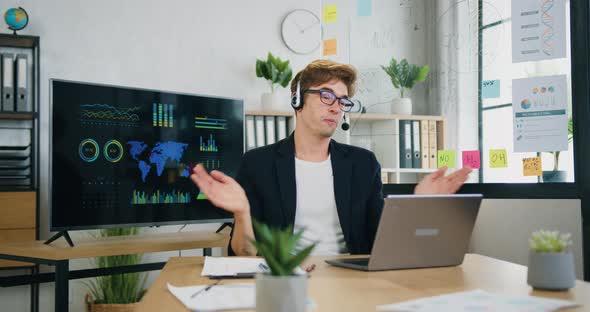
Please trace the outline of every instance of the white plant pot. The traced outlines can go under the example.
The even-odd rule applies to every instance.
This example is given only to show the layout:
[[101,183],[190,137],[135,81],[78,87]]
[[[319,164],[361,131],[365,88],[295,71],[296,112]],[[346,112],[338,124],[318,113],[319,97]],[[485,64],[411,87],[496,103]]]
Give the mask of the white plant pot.
[[571,252],[563,253],[538,253],[531,251],[529,255],[529,262],[527,279],[527,283],[531,286],[538,289],[555,290],[565,290],[574,287],[575,283],[575,274],[573,254]]
[[276,110],[280,111],[285,110],[289,107],[287,102],[283,101],[283,100],[277,92],[273,92],[275,93],[263,93],[261,97],[261,102],[263,110]]
[[410,98],[396,98],[392,100],[391,110],[392,114],[411,115],[412,113],[412,102]]
[[256,279],[256,312],[306,312],[307,288],[307,274],[282,277],[269,275],[270,274],[257,274]]

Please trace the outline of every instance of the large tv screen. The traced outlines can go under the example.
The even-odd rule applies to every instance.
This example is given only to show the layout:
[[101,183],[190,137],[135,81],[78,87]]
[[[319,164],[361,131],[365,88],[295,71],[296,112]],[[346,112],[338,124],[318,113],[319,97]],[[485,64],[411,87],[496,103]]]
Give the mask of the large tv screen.
[[51,194],[50,227],[52,231],[138,225],[181,224],[207,222],[226,222],[232,216],[221,209],[214,207],[190,180],[191,169],[199,162],[210,170],[219,169],[231,176],[235,176],[243,151],[243,100],[183,94],[56,80],[51,80],[52,131],[51,140]]

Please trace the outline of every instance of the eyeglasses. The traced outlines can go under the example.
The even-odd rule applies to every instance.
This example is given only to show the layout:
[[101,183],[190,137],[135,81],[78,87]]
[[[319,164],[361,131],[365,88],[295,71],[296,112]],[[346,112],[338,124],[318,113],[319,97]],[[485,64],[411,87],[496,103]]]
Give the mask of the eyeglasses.
[[320,95],[320,99],[322,103],[330,106],[334,104],[338,99],[340,110],[344,112],[350,112],[354,105],[353,101],[346,97],[338,97],[330,91],[326,90],[319,90],[309,89],[304,91],[304,93],[317,93]]

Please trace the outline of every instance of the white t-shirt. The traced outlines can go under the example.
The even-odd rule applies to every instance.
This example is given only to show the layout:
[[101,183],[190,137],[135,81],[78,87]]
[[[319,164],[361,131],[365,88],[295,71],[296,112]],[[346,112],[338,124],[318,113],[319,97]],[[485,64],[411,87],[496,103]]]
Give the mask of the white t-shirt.
[[318,243],[311,255],[337,255],[347,252],[343,232],[340,224],[335,200],[332,167],[330,156],[327,160],[320,162],[311,162],[302,160],[295,158],[297,201],[294,228],[295,232],[303,228],[305,229],[303,234],[296,247],[298,251],[315,242],[319,242]]

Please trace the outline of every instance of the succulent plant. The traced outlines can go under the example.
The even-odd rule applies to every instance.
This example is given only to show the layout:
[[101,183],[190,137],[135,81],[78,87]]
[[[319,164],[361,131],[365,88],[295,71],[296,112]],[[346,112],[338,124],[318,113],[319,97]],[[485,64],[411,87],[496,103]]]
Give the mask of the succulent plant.
[[539,253],[560,253],[566,251],[568,246],[572,245],[571,237],[570,233],[565,234],[561,234],[557,231],[552,231],[538,230],[540,231],[533,232],[529,240],[529,244],[532,251]]
[[257,248],[258,252],[265,260],[273,276],[286,276],[293,275],[295,270],[310,254],[315,247],[316,243],[308,246],[298,251],[295,248],[297,243],[301,238],[304,231],[303,229],[293,233],[293,227],[288,227],[283,230],[274,228],[270,228],[265,224],[253,220],[253,229],[257,240],[251,240],[252,244]]

